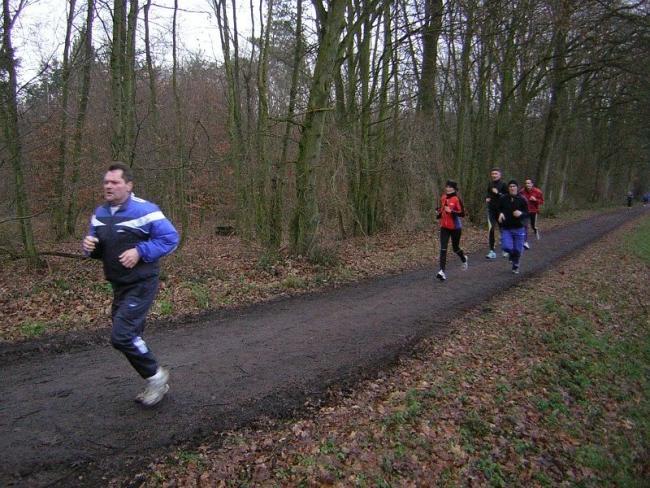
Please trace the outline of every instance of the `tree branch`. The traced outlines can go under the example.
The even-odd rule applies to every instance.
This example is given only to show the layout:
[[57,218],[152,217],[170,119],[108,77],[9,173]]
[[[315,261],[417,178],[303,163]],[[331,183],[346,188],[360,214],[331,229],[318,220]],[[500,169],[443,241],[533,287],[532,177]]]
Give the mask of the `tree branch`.
[[36,213],[29,216],[15,217],[2,220],[0,220],[0,225],[9,222],[31,219],[43,213],[49,209],[47,208],[44,209]]

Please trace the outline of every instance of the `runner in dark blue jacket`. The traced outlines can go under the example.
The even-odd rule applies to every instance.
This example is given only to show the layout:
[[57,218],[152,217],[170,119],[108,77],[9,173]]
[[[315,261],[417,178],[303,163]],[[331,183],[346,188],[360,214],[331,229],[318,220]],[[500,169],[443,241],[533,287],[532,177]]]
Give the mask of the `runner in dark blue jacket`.
[[156,296],[159,278],[159,259],[175,250],[180,240],[176,229],[155,204],[137,197],[132,193],[133,177],[131,169],[122,163],[114,163],[109,167],[103,182],[105,203],[97,208],[92,216],[88,235],[84,238],[82,246],[86,255],[103,261],[105,277],[112,285],[114,297],[112,307],[112,345],[123,353],[137,372],[147,380],[147,388],[135,399],[149,407],[159,402],[168,390],[169,372],[161,366],[142,338],[147,314]]

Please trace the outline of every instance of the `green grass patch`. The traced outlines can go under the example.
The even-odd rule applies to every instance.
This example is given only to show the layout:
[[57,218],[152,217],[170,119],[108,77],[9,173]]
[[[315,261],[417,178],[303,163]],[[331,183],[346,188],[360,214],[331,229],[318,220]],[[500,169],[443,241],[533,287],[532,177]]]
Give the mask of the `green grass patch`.
[[190,466],[195,466],[198,470],[205,464],[199,453],[182,449],[177,452],[175,459],[178,465],[183,467],[185,470],[190,469]]
[[[582,439],[584,443],[574,451],[564,450],[570,464],[588,469],[592,474],[584,482],[588,486],[642,486],[643,475],[639,458],[650,448],[650,334],[646,313],[629,313],[633,303],[623,303],[606,288],[591,290],[595,300],[603,304],[616,303],[611,320],[621,320],[625,317],[625,326],[604,333],[598,330],[598,326],[576,312],[577,298],[567,295],[558,300],[546,300],[544,307],[555,327],[543,334],[542,341],[549,353],[542,364],[537,365],[532,375],[545,385],[547,393],[533,402],[544,415],[544,422],[547,428],[565,432]],[[625,419],[627,427],[623,428],[612,423],[611,415],[605,415],[603,405],[618,405],[617,419]],[[634,234],[650,238],[650,222]],[[543,485],[547,484],[541,479],[537,479]]]
[[197,304],[200,309],[208,309],[211,303],[210,290],[205,284],[195,282],[190,284],[190,289],[193,297]]
[[52,281],[52,286],[58,290],[62,291],[66,291],[71,289],[71,286],[69,282],[63,278],[57,278]]
[[276,265],[282,262],[281,256],[277,252],[271,251],[267,251],[260,256],[256,264],[256,268],[267,273],[272,274],[274,269]]
[[637,228],[632,231],[628,243],[628,249],[638,256],[640,258],[647,263],[650,263],[650,219],[645,219]]
[[491,458],[485,457],[477,460],[477,468],[482,472],[489,482],[490,486],[495,487],[503,487],[507,486],[507,484],[503,473],[500,464],[495,462]]
[[289,275],[281,282],[281,286],[286,289],[299,289],[307,287],[307,282],[304,278],[297,276],[293,275]]
[[91,286],[92,290],[99,293],[103,294],[110,295],[114,292],[113,291],[111,284],[107,282],[103,281],[101,282],[93,282]]
[[20,326],[20,331],[25,337],[32,338],[38,337],[44,334],[47,329],[47,325],[45,323],[37,321],[27,321]]
[[464,440],[470,443],[478,439],[482,439],[490,433],[490,427],[487,421],[476,411],[472,410],[466,415],[461,424],[461,435],[463,436]]
[[172,302],[166,299],[161,299],[156,301],[156,308],[158,313],[162,316],[167,316],[172,315],[173,311],[173,306]]

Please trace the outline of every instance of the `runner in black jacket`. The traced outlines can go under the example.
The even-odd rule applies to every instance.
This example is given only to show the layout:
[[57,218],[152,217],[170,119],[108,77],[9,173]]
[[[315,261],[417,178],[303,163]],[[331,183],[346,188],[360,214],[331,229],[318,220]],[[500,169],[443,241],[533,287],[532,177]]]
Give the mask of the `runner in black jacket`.
[[485,258],[494,259],[497,257],[495,251],[495,229],[497,225],[498,215],[499,199],[508,193],[507,185],[501,180],[501,170],[498,168],[493,168],[490,173],[491,180],[487,187],[486,199],[487,209],[488,236],[489,244],[489,251]]
[[508,182],[508,194],[501,197],[499,201],[498,210],[498,221],[501,227],[501,240],[503,251],[509,254],[509,259],[512,264],[512,270],[515,274],[519,273],[520,260],[524,247],[526,228],[526,219],[528,215],[528,203],[526,199],[518,194],[518,184],[514,179]]

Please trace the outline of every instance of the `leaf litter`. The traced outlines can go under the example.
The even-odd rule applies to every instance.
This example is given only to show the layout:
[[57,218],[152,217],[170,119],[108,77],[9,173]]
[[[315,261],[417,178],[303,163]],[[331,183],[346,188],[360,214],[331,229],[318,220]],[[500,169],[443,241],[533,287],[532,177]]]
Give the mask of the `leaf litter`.
[[[634,225],[627,225],[573,257],[503,293],[452,322],[448,337],[423,340],[412,357],[402,358],[396,366],[362,382],[351,391],[333,391],[325,405],[312,405],[307,414],[290,420],[262,419],[250,428],[216,433],[212,441],[179,449],[152,463],[131,481],[117,478],[110,485],[132,484],[149,487],[310,486],[642,486],[650,473],[648,458],[650,342],[647,291],[649,264],[633,258],[619,244]],[[183,461],[191,451],[192,462]]]

